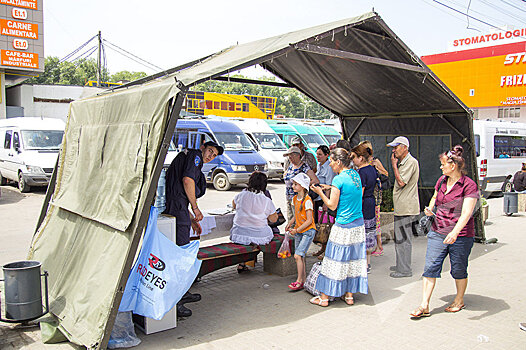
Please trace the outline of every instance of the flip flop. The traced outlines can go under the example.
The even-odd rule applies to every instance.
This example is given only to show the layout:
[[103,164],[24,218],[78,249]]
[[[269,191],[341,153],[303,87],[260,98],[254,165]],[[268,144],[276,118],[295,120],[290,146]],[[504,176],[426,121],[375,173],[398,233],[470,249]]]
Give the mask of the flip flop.
[[341,300],[345,302],[348,306],[354,305],[354,298],[352,297],[343,296],[339,298],[341,299]]
[[[323,307],[327,307],[329,305],[322,305],[323,302],[329,302],[329,299],[323,299],[319,296],[315,296],[309,300],[310,303],[316,305]],[[316,301],[317,300],[319,301]]]
[[450,306],[445,309],[445,312],[451,313],[455,313],[460,311],[461,310],[465,308],[465,304],[458,305],[452,304]]
[[423,307],[419,306],[418,308],[411,313],[410,314],[411,317],[414,318],[428,317],[430,316],[430,312],[425,310],[424,309]]
[[304,288],[304,283],[296,282],[289,284],[288,288],[292,290],[293,291],[298,291]]

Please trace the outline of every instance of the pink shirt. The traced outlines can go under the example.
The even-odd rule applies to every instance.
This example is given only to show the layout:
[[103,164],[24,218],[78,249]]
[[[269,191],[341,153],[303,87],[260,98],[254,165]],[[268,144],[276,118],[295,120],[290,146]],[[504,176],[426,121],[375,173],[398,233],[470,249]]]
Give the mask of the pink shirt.
[[[445,235],[450,233],[460,218],[463,204],[464,198],[479,198],[478,187],[474,181],[467,176],[463,175],[453,186],[450,191],[446,194],[447,188],[447,179],[443,182],[440,188],[438,188],[443,176],[439,178],[435,186],[437,193],[435,204],[437,208],[437,211],[433,225],[433,231]],[[466,225],[460,232],[459,236],[470,237],[475,237],[474,219],[472,215]]]

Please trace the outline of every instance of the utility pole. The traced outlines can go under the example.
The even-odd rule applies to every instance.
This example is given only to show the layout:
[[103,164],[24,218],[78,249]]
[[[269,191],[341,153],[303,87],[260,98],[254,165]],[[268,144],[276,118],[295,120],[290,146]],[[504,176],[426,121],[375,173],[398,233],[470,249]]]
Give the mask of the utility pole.
[[102,42],[101,35],[101,31],[99,31],[98,34],[98,48],[97,67],[97,87],[101,87],[101,52]]

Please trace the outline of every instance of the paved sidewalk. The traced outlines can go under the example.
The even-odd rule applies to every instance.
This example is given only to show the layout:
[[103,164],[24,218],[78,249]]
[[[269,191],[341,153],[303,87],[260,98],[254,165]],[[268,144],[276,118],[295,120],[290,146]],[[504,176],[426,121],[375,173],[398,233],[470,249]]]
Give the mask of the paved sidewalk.
[[[526,245],[526,215],[502,216],[502,198],[490,199],[490,218],[486,226],[486,238],[498,237],[499,243],[491,245],[475,244],[471,255],[468,290],[465,298],[466,308],[457,314],[449,314],[442,311],[454,298],[455,288],[447,263],[433,295],[431,307],[431,317],[412,321],[408,315],[419,303],[421,294],[421,279],[426,243],[425,237],[415,238],[413,250],[414,277],[402,279],[390,279],[388,268],[394,261],[394,244],[390,242],[384,246],[385,256],[372,258],[372,272],[369,276],[370,294],[355,296],[355,306],[348,307],[341,301],[334,301],[327,309],[311,305],[307,302],[311,296],[305,292],[289,292],[287,286],[295,276],[283,278],[263,272],[261,259],[252,273],[239,275],[233,266],[205,276],[191,291],[202,293],[203,301],[188,305],[195,315],[187,319],[179,320],[177,328],[147,336],[137,331],[142,343],[135,349],[282,349],[299,346],[306,349],[526,349],[526,332],[520,330],[517,323],[526,321],[525,273],[526,255],[523,250]],[[72,349],[70,344],[42,345],[38,329],[21,330],[0,323],[0,349]],[[479,334],[488,337],[490,342],[478,342]],[[318,259],[308,257],[309,266]]]

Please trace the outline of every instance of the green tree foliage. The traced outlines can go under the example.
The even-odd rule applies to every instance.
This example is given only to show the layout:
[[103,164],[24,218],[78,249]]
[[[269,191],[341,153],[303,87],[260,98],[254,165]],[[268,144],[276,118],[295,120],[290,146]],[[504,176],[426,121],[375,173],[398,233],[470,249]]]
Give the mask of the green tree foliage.
[[[194,87],[193,90],[200,91],[244,95],[269,96],[277,98],[276,109],[275,114],[280,114],[286,117],[299,118],[320,119],[329,118],[332,113],[303,94],[296,89],[262,85],[228,82],[209,80]],[[276,81],[275,77],[261,77],[256,80],[271,81]],[[232,77],[239,78],[247,78],[242,75],[232,75]]]
[[[45,71],[37,77],[32,78],[26,81],[26,83],[33,84],[77,85],[82,86],[91,80],[97,80],[97,64],[96,60],[92,58],[84,59],[79,59],[73,62],[60,62],[59,57],[49,56],[45,58]],[[146,76],[145,72],[137,72],[121,71],[111,75],[108,70],[103,69],[102,74],[102,81],[109,82],[116,82],[122,80],[127,80],[132,81]]]

